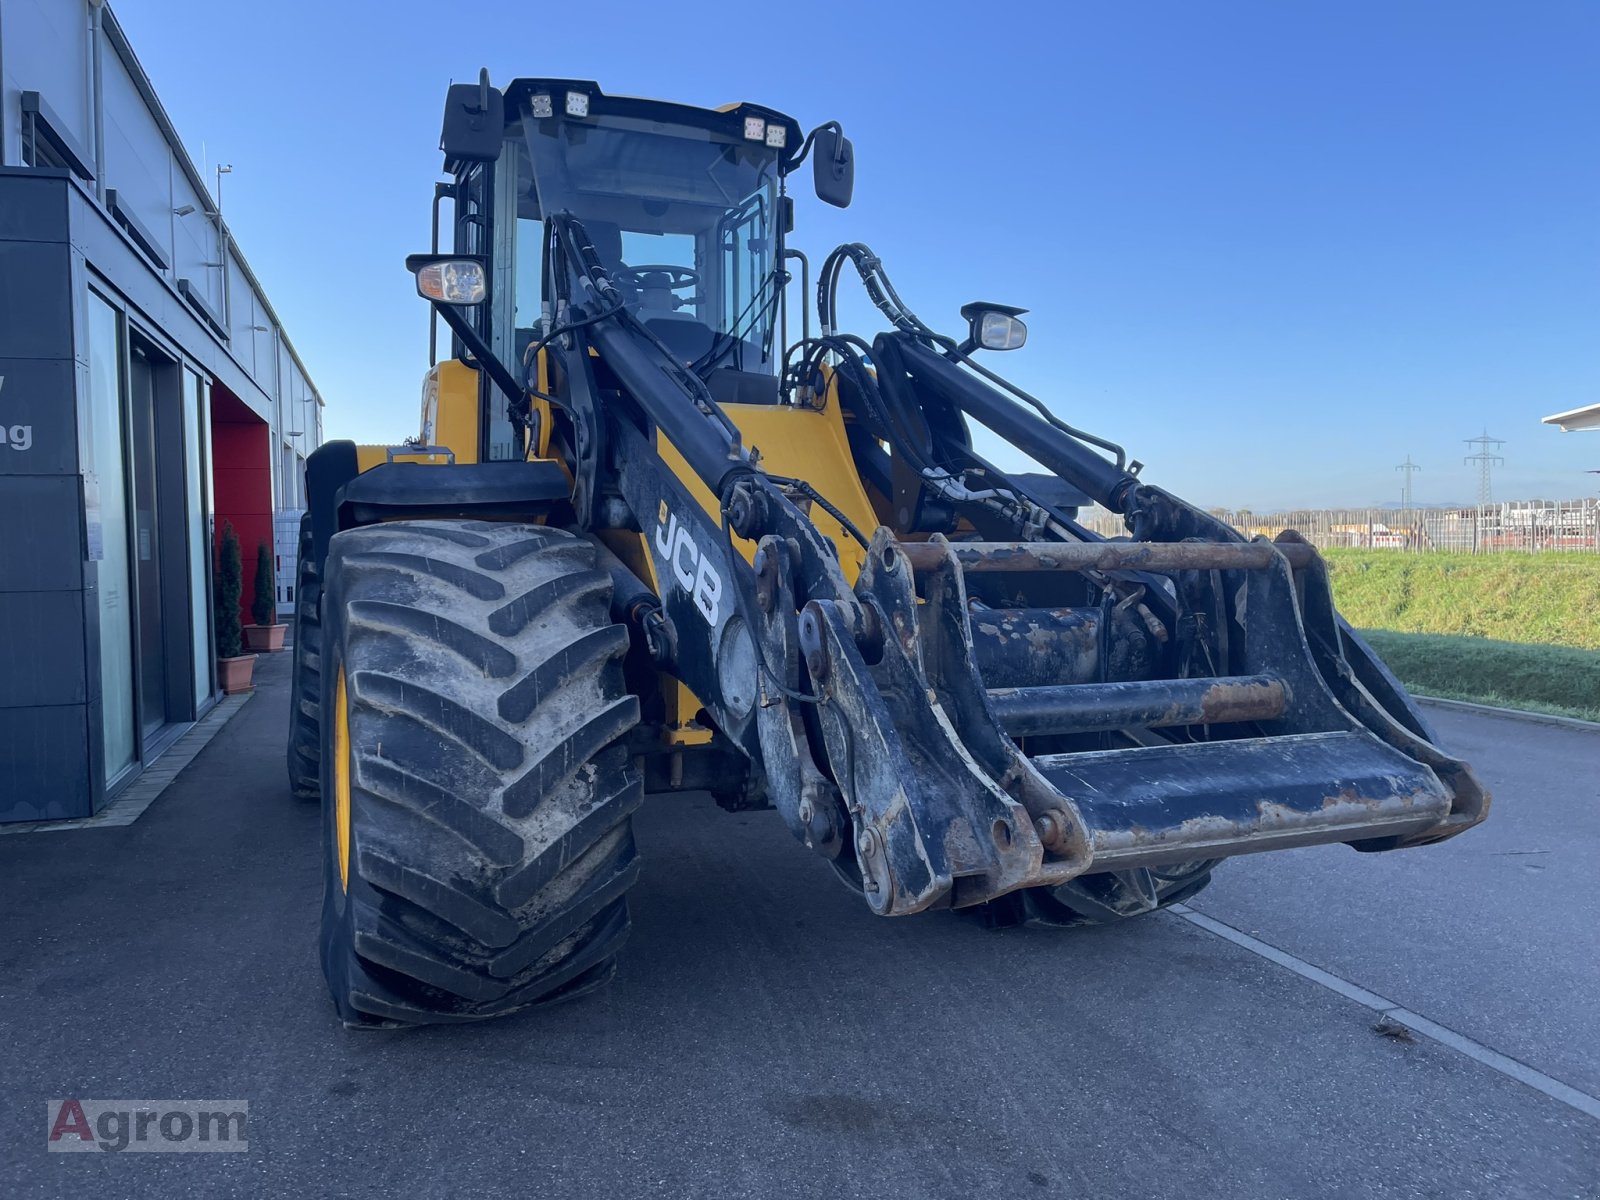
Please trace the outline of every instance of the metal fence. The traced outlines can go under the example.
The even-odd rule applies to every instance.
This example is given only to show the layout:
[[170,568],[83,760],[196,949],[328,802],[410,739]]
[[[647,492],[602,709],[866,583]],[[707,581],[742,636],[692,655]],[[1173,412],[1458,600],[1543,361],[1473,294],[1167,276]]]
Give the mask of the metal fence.
[[[1446,551],[1478,553],[1482,552],[1600,551],[1600,498],[1562,501],[1518,501],[1468,508],[1298,510],[1266,514],[1214,509],[1213,514],[1247,535],[1274,537],[1283,530],[1293,529],[1319,548],[1377,548],[1419,552]],[[1105,536],[1124,536],[1127,532],[1120,516],[1097,507],[1082,511],[1079,521]]]

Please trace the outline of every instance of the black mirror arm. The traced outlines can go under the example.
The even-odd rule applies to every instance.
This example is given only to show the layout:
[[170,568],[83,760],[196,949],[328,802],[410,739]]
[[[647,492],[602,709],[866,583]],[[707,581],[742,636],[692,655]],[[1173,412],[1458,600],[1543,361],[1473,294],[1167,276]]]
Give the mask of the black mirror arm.
[[505,394],[513,406],[520,406],[527,398],[527,389],[518,384],[510,371],[497,357],[456,305],[430,299],[430,303],[475,359],[482,365],[493,381]]
[[[803,164],[813,148],[817,135],[821,132],[830,130],[842,136],[842,125],[837,121],[830,121],[822,124],[810,131],[793,159],[789,161],[785,168],[786,172],[792,172]],[[843,161],[841,156],[838,161]]]

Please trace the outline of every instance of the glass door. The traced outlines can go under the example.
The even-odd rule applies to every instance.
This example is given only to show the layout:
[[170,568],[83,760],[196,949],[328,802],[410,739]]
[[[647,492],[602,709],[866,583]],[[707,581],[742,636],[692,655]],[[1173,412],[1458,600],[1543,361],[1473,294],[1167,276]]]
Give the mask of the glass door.
[[137,750],[134,711],[134,668],[131,582],[122,393],[123,342],[118,312],[92,291],[89,297],[89,410],[82,447],[88,552],[93,564],[99,632],[104,777],[108,785],[134,765]]
[[163,600],[161,528],[157,479],[156,371],[147,353],[135,343],[130,360],[131,455],[133,474],[133,532],[134,570],[139,619],[138,643],[140,712],[142,732],[147,738],[168,723],[166,659],[162,629]]
[[191,636],[195,716],[209,700],[213,691],[213,656],[211,631],[210,568],[208,549],[211,544],[211,510],[209,481],[208,426],[208,386],[205,378],[185,366],[183,377],[185,467]]

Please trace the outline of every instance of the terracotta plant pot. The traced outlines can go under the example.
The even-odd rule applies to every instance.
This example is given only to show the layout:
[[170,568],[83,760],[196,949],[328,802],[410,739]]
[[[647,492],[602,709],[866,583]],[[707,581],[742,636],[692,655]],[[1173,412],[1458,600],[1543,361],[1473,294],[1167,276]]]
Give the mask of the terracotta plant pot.
[[284,642],[287,625],[282,623],[268,625],[246,624],[242,629],[245,646],[248,650],[258,652],[281,652],[284,648]]
[[253,665],[257,657],[254,653],[235,657],[217,659],[219,680],[224,694],[236,694],[252,690]]

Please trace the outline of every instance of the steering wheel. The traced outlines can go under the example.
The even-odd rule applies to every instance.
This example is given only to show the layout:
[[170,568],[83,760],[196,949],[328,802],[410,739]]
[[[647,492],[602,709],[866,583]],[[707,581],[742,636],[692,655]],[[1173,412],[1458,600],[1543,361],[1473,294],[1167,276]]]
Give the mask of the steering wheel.
[[[611,273],[613,280],[637,295],[648,289],[658,289],[673,292],[689,288],[698,289],[701,279],[700,273],[694,269],[672,264],[643,264],[631,267],[623,267]],[[671,297],[673,307],[683,307],[693,303],[690,298]]]
[[[662,287],[672,291],[699,286],[701,273],[693,269],[671,264],[644,264],[631,267],[623,267],[612,273],[614,280],[636,288],[647,286]],[[651,274],[668,276],[665,281],[650,280],[647,284],[643,277]]]

